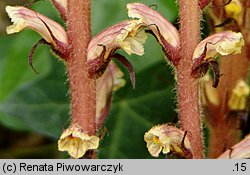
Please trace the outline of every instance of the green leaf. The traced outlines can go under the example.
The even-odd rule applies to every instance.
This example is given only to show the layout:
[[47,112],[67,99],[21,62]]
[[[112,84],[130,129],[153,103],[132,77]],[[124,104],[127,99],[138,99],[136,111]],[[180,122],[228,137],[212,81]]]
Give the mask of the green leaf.
[[151,127],[155,125],[173,121],[175,117],[175,106],[174,93],[172,93],[174,80],[170,70],[163,64],[159,63],[137,74],[137,87],[134,92],[128,84],[124,89],[119,90],[115,97],[115,99],[111,109],[110,115],[107,120],[105,127],[107,127],[109,135],[105,136],[99,153],[101,158],[151,158],[146,148],[146,144],[143,139],[144,133],[150,129]]

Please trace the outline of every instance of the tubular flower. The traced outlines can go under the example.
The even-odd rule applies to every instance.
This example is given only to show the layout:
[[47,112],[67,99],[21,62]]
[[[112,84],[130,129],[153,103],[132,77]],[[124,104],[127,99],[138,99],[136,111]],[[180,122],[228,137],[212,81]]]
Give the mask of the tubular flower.
[[250,91],[249,87],[245,81],[241,80],[239,80],[236,85],[232,92],[231,96],[228,102],[228,105],[231,110],[235,110],[239,111],[242,110],[246,110],[247,106],[247,102],[250,92]]
[[159,13],[158,12],[143,4],[139,3],[129,3],[128,5],[127,3],[128,15],[129,17],[138,19],[146,29],[145,30],[150,33],[153,34],[160,44],[166,56],[169,56],[170,62],[171,60],[173,64],[177,64],[178,63],[174,61],[176,60],[172,60],[173,57],[176,57],[178,46],[179,48],[179,35],[177,29],[165,18]]
[[250,157],[250,134],[248,134],[244,139],[237,144],[233,146],[233,147],[226,151],[221,155],[217,158],[220,159],[249,159]]
[[123,78],[124,75],[122,71],[111,61],[111,62],[107,68],[107,69],[101,78],[97,79],[96,88],[97,88],[96,103],[96,124],[98,129],[103,123],[105,119],[108,114],[110,107],[111,107],[112,93],[117,90],[124,86],[126,82],[125,81]]
[[173,153],[182,157],[188,158],[192,158],[192,155],[191,148],[189,140],[186,136],[185,132],[173,126],[169,126],[165,124],[163,125],[159,125],[152,128],[147,132],[146,132],[144,136],[144,140],[146,141],[148,150],[151,155],[155,157],[158,157],[161,151],[165,154],[172,153]]
[[110,27],[102,32],[98,34],[93,38],[89,44],[88,49],[88,60],[87,64],[88,64],[89,73],[90,77],[95,78],[99,78],[103,74],[112,58],[115,58],[123,64],[129,71],[131,79],[134,86],[134,74],[132,65],[126,60],[126,58],[121,55],[114,53],[118,49],[122,49],[129,54],[133,53],[139,55],[144,55],[144,50],[143,45],[146,41],[147,37],[144,30],[141,30],[141,25],[139,21],[135,20],[130,20],[128,21],[124,21]]
[[41,35],[44,39],[54,47],[54,49],[58,49],[62,46],[64,46],[68,44],[67,34],[66,33],[62,26],[54,21],[48,18],[43,15],[36,12],[28,9],[24,7],[18,6],[17,7],[7,6],[6,11],[11,19],[13,23],[13,25],[9,26],[6,28],[7,34],[11,34],[19,32],[25,28],[29,28],[35,31]]
[[72,126],[64,131],[60,138],[58,142],[58,150],[61,151],[66,151],[74,158],[80,158],[89,150],[97,149],[99,145],[99,138],[96,136],[90,136],[85,132],[81,129],[76,126]]
[[193,54],[193,64],[192,69],[191,76],[195,78],[199,78],[205,75],[209,69],[209,65],[211,66],[214,74],[214,78],[213,87],[217,87],[219,81],[220,75],[219,66],[216,60],[215,59],[217,55],[226,55],[237,54],[241,53],[241,49],[244,45],[244,42],[242,34],[240,33],[233,32],[229,31],[224,31],[226,32],[222,32],[214,34],[200,42],[196,48]]

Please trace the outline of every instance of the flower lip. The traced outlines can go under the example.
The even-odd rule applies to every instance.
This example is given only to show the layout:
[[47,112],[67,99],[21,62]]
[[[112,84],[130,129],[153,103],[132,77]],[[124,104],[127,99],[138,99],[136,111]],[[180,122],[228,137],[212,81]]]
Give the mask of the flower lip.
[[[56,43],[56,42],[51,35],[51,34],[52,33],[55,38],[60,42],[66,45],[68,44],[67,34],[66,33],[62,26],[54,21],[48,18],[43,15],[36,12],[20,6],[6,6],[6,11],[11,19],[13,23],[13,25],[9,26],[6,28],[7,34],[11,34],[19,32],[25,28],[29,28],[36,31],[38,33],[49,43],[53,45],[56,49],[58,47]],[[48,27],[51,31],[51,33],[49,32]],[[43,24],[45,23],[46,25]]]
[[166,124],[162,124],[164,125],[159,125],[152,128],[147,132],[146,132],[144,136],[144,140],[146,141],[148,150],[151,155],[155,157],[158,157],[161,151],[165,154],[167,154],[171,152],[175,154],[179,155],[182,157],[186,157],[191,158],[192,156],[192,151],[189,140],[186,136],[186,132],[183,131],[173,126],[169,126]]
[[83,130],[76,126],[72,126],[64,131],[58,141],[58,150],[61,151],[68,151],[68,152],[72,157],[76,158],[80,158],[89,150],[97,149],[99,145],[99,138],[96,136],[90,136],[85,132]]

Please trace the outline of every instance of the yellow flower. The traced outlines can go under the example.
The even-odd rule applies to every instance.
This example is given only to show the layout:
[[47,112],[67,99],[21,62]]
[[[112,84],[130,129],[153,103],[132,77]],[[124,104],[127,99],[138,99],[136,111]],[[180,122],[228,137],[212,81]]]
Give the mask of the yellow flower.
[[232,91],[231,97],[230,98],[228,102],[228,105],[231,110],[245,110],[247,107],[247,100],[250,93],[250,90],[248,85],[245,81],[241,80],[239,80],[236,84],[235,88]]
[[229,4],[224,7],[227,17],[234,19],[238,22],[240,22],[241,18],[242,8],[242,6],[239,0],[232,0]]
[[[152,128],[147,132],[146,132],[144,136],[144,140],[146,141],[148,150],[151,155],[155,157],[158,157],[161,151],[165,154],[172,152],[184,156],[184,150],[182,143],[185,133],[184,131],[173,126],[169,126],[165,124],[161,125],[158,125]],[[186,137],[184,141],[184,144],[185,148],[191,151],[191,148],[190,143],[188,138]]]
[[61,136],[58,142],[58,150],[61,151],[68,151],[69,154],[74,158],[80,158],[89,150],[97,149],[99,145],[99,139],[97,136],[93,135],[94,136],[89,136],[86,132],[79,128],[75,126],[72,126],[64,131]]

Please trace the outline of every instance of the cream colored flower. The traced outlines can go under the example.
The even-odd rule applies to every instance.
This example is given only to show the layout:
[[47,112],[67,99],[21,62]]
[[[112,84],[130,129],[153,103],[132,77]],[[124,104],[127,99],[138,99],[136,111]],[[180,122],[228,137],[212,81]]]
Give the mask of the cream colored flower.
[[112,26],[98,34],[91,40],[88,46],[88,56],[87,56],[89,71],[89,76],[98,78],[103,74],[107,67],[111,59],[116,57],[115,51],[118,49],[122,49],[129,54],[133,53],[139,55],[144,55],[144,49],[143,45],[146,41],[147,37],[144,30],[141,30],[141,23],[137,20],[127,20],[129,21],[124,21]]
[[165,18],[158,12],[147,6],[143,4],[139,3],[129,3],[128,5],[127,3],[128,15],[129,17],[137,19],[140,21],[142,26],[144,26],[145,30],[146,31],[154,36],[162,47],[162,49],[165,55],[167,60],[172,64],[177,66],[179,59],[178,53],[179,55],[179,34],[176,28]]
[[219,54],[225,56],[223,55],[237,54],[241,53],[241,50],[244,45],[244,42],[242,34],[240,33],[233,32],[229,31],[224,31],[226,32],[222,32],[214,34],[208,37],[199,43],[195,50],[193,54],[193,60],[196,61],[197,59],[201,59],[205,61],[207,61],[212,58],[213,59]]
[[[128,15],[130,17],[139,19],[141,23],[142,23],[149,28],[150,28],[157,38],[160,43],[164,45],[164,42],[168,42],[171,46],[176,47],[179,45],[179,36],[178,32],[174,26],[165,18],[159,13],[158,12],[143,4],[139,3],[129,3],[128,5],[127,3]],[[166,41],[163,41],[163,37],[164,39]],[[160,35],[162,35],[162,39]],[[158,29],[156,27],[157,25]]]
[[53,45],[54,49],[58,49],[59,45],[67,45],[68,43],[67,35],[64,29],[61,25],[54,21],[48,18],[43,15],[31,10],[24,7],[18,6],[15,7],[11,6],[6,6],[6,11],[11,19],[13,23],[12,25],[7,27],[6,30],[8,34],[11,34],[19,32],[25,28],[29,28],[35,31],[41,35],[46,41],[52,45]]
[[75,126],[72,126],[64,131],[61,136],[58,142],[58,150],[61,151],[66,151],[74,158],[80,158],[89,150],[97,149],[99,145],[99,139],[97,136],[93,135],[94,136],[89,136],[86,132],[79,128]]
[[228,102],[228,105],[231,110],[246,110],[248,104],[247,103],[248,98],[250,93],[250,89],[248,85],[245,81],[241,80],[239,80],[236,84],[235,88],[232,91],[232,93]]
[[[148,150],[151,155],[155,157],[158,157],[161,151],[165,154],[172,152],[175,153],[185,156],[182,143],[185,132],[173,126],[169,126],[165,124],[163,125],[158,125],[152,128],[147,132],[146,132],[144,136],[144,140],[146,141]],[[188,138],[186,137],[184,141],[184,143],[185,149],[190,150],[191,153],[191,148],[190,143]]]
[[210,65],[214,74],[214,80],[213,87],[217,87],[217,86],[219,82],[220,74],[219,65],[215,59],[217,55],[222,55],[222,56],[241,53],[241,50],[244,45],[244,42],[242,34],[230,31],[224,31],[226,32],[222,32],[214,34],[208,37],[199,43],[194,51],[193,56],[193,64],[192,69],[191,76],[195,78],[199,78],[203,76],[207,73]]

